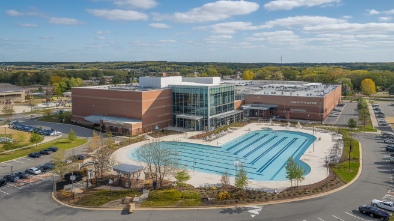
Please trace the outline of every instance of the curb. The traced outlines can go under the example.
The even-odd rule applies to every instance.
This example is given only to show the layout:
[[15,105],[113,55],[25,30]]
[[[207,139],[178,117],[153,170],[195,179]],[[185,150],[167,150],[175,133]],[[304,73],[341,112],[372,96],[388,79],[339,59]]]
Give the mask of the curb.
[[[225,206],[198,207],[194,207],[180,208],[173,207],[151,208],[135,208],[136,211],[164,210],[197,210],[220,209],[232,208],[243,207],[260,206],[280,204],[305,200],[312,199],[328,195],[342,190],[353,184],[360,176],[362,172],[362,147],[359,141],[359,146],[360,156],[359,158],[360,166],[357,174],[352,181],[336,189],[326,192],[319,194],[303,197],[285,200],[281,200],[269,202],[264,202],[256,204],[240,204]],[[65,206],[76,209],[90,210],[109,211],[119,211],[124,210],[124,207],[105,208],[97,207],[82,207],[70,205],[60,201],[55,196],[54,192],[52,192],[52,198],[58,203]]]

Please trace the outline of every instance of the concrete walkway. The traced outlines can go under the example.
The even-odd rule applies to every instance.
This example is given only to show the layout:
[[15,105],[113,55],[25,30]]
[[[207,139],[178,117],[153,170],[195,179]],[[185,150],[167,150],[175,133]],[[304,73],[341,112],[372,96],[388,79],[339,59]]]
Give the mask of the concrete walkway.
[[[331,132],[316,129],[314,134],[317,138],[314,145],[313,144],[306,150],[301,159],[311,167],[311,172],[305,176],[305,179],[302,183],[302,185],[312,184],[320,181],[326,178],[328,174],[325,165],[326,156],[329,156],[332,149],[337,142],[334,138],[335,134]],[[251,131],[264,129],[268,127],[274,130],[283,130],[296,131],[313,134],[312,128],[301,128],[289,127],[289,128],[278,125],[269,125],[269,123],[254,123],[243,127],[235,129],[231,132],[217,139],[210,141],[191,139],[187,139],[191,136],[202,132],[191,132],[180,134],[172,135],[160,138],[160,141],[175,141],[195,143],[214,146],[222,145],[238,137]],[[195,187],[202,186],[206,184],[215,184],[220,183],[221,175],[209,174],[196,171],[189,171],[191,178],[187,183],[194,185]],[[250,181],[248,187],[262,189],[274,189],[281,190],[290,187],[290,181]],[[121,163],[142,164],[128,158],[128,154],[132,149],[151,142],[151,140],[146,141],[124,147],[114,152],[114,157]],[[234,183],[234,178],[230,176],[230,182]],[[143,179],[142,175],[140,178]]]

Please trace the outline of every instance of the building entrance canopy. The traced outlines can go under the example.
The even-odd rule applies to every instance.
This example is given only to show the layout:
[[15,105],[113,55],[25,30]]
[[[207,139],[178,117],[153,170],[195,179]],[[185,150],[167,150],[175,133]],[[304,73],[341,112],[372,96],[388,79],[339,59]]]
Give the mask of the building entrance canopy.
[[272,105],[256,104],[250,104],[248,105],[242,105],[242,109],[247,110],[270,110],[271,108],[275,108],[279,107],[276,105]]
[[134,124],[134,123],[138,123],[142,121],[138,120],[132,119],[107,116],[106,116],[93,115],[85,117],[84,118],[85,120],[95,124],[100,124],[102,120],[103,123],[110,123],[118,125],[126,125],[130,126]]
[[237,114],[243,113],[243,111],[237,110],[232,110],[234,111],[230,111],[216,115],[212,116],[212,118],[220,119],[233,116]]
[[128,175],[133,174],[142,170],[143,170],[144,167],[142,166],[130,164],[118,164],[113,167],[113,170],[117,172],[117,173],[126,174]]
[[193,115],[182,114],[178,114],[177,116],[176,114],[176,118],[180,118],[192,120],[199,120],[203,119],[203,116]]

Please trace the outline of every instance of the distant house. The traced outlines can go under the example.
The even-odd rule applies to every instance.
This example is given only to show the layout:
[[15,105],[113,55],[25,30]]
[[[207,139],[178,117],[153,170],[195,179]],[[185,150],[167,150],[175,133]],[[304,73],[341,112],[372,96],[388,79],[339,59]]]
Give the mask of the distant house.
[[25,97],[26,93],[24,88],[10,84],[6,83],[0,83],[0,104],[20,102],[25,102]]

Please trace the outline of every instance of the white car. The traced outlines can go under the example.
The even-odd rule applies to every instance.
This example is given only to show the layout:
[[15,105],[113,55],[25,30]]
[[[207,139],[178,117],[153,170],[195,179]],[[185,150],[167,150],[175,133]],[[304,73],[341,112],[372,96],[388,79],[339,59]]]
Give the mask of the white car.
[[387,143],[394,144],[394,139],[388,139],[384,140],[384,143]]
[[391,211],[394,211],[394,203],[390,201],[385,201],[374,199],[373,199],[371,203],[371,205],[376,207]]
[[50,136],[58,136],[62,135],[62,132],[58,131],[55,131],[51,133]]
[[339,113],[333,112],[329,114],[329,117],[338,117],[339,115]]
[[41,173],[41,170],[36,167],[32,167],[32,168],[26,170],[26,172],[32,174],[37,175]]

